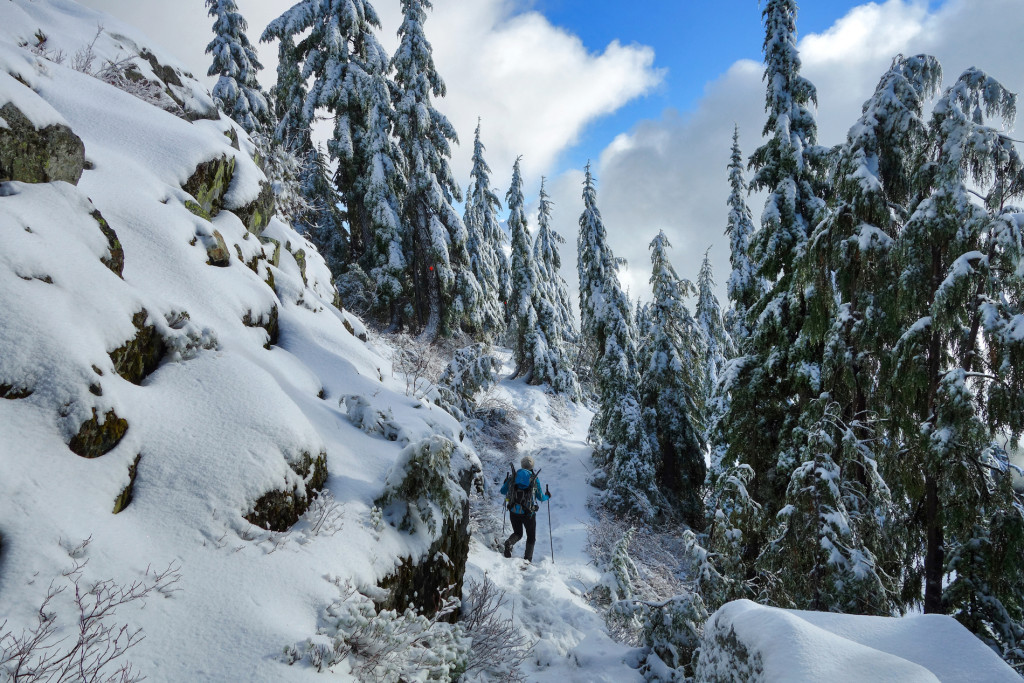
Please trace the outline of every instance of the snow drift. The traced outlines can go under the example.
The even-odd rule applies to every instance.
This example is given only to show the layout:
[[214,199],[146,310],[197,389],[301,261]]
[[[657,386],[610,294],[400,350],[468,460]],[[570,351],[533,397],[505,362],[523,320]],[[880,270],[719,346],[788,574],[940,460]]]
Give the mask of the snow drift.
[[789,610],[763,606],[747,600],[739,600],[724,605],[708,621],[702,641],[697,677],[701,681],[784,681],[792,683],[829,681],[836,683],[867,681],[969,683],[976,681],[1019,683],[1020,677],[996,654],[953,618],[941,615],[923,614],[894,618]]

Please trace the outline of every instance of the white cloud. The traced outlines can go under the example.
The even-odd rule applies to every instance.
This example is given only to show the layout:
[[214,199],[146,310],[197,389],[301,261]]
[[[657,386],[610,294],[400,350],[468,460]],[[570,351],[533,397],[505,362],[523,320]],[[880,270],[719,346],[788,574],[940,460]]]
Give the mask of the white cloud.
[[[729,268],[727,241],[724,236],[728,190],[726,171],[734,122],[740,126],[742,151],[748,156],[760,142],[764,92],[760,65],[745,60],[711,83],[694,111],[684,114],[669,110],[659,120],[639,122],[629,134],[619,136],[603,153],[597,170],[598,199],[615,253],[628,259],[631,266],[623,278],[635,295],[649,296],[649,241],[663,228],[674,246],[671,256],[680,275],[695,279],[704,251],[709,246],[722,299]],[[1020,0],[950,0],[933,12],[922,2],[891,0],[855,8],[823,34],[805,36],[799,43],[804,73],[819,89],[819,143],[830,145],[840,143],[895,54],[931,53],[941,60],[949,84],[963,69],[977,64],[1018,93],[1024,86],[1024,67],[1018,39],[1024,32],[1024,17]],[[564,198],[558,225],[567,238],[574,234],[571,219],[583,209],[578,190],[574,199]],[[748,201],[757,219],[764,199],[752,196]]]
[[[512,163],[521,154],[524,176],[534,178],[550,169],[560,153],[572,146],[588,123],[615,110],[659,84],[663,75],[653,67],[654,53],[649,47],[612,43],[599,53],[588,52],[578,37],[552,25],[540,13],[518,11],[523,3],[510,0],[436,0],[425,25],[438,71],[447,85],[447,96],[437,101],[438,108],[451,120],[460,136],[460,145],[453,150],[453,170],[461,183],[468,184],[473,133],[478,117],[482,117],[482,136],[495,185],[502,193],[510,181]],[[137,0],[83,0],[83,4],[109,12],[135,25],[188,64],[197,75],[204,75],[210,61],[203,51],[211,38],[211,22],[200,2],[178,3],[141,2]],[[237,5],[249,23],[249,39],[256,42],[264,27],[290,5],[279,0],[238,0]],[[374,5],[384,23],[378,37],[390,52],[397,46],[396,32],[401,20],[399,0],[377,0]],[[276,63],[276,45],[258,45],[265,71],[261,74],[268,85],[273,80]]]

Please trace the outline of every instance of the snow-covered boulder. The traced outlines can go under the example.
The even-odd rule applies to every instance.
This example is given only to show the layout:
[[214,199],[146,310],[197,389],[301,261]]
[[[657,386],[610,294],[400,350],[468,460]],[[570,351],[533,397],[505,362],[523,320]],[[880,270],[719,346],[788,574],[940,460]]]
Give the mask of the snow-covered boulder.
[[0,98],[0,181],[11,180],[32,183],[48,182],[57,180],[77,184],[83,171],[85,160],[83,143],[58,113],[23,83],[19,83],[9,74],[0,71],[0,85],[4,94]]
[[865,681],[903,683],[973,683],[979,681],[990,683],[1019,683],[1020,677],[1002,659],[950,616],[923,614],[894,618],[779,609],[760,605],[746,599],[725,604],[707,621],[701,647],[696,679],[713,683],[728,682],[785,681],[792,683],[852,683]]

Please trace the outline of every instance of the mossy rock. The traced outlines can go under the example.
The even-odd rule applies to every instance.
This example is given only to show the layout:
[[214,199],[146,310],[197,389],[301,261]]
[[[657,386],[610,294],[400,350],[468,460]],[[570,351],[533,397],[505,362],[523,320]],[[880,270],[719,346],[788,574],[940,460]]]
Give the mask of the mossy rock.
[[132,322],[137,331],[134,337],[109,353],[115,369],[120,376],[132,383],[138,385],[157,368],[167,351],[165,342],[153,325],[147,325],[148,313],[144,307],[132,317]]
[[227,130],[224,134],[229,140],[233,148],[240,151],[240,147],[239,140],[236,130],[232,127]]
[[270,237],[260,236],[260,241],[266,244],[268,243],[274,245],[274,251],[269,260],[270,264],[276,267],[280,267],[280,263],[281,245],[280,241]]
[[11,384],[0,382],[0,398],[14,400],[23,399],[28,397],[33,394],[33,389],[23,385]]
[[306,255],[304,250],[300,249],[292,253],[298,265],[304,285],[308,285],[308,282],[306,272]]
[[19,181],[29,183],[39,183],[55,181],[64,181],[77,185],[85,166],[85,153],[83,141],[66,125],[54,124],[37,130],[30,121],[14,104],[9,102],[0,108],[0,117],[7,123],[7,127],[0,127],[0,181]]
[[230,252],[224,239],[220,232],[215,230],[211,236],[204,236],[204,243],[206,247],[208,257],[207,264],[218,267],[226,267],[230,265]]
[[245,326],[250,327],[259,327],[265,330],[268,335],[268,340],[263,346],[268,349],[273,345],[278,343],[280,329],[278,308],[275,303],[268,312],[259,314],[259,318],[255,318],[252,311],[247,312],[243,317],[242,321]]
[[302,477],[305,483],[305,491],[300,492],[297,488],[290,490],[274,490],[266,493],[259,498],[254,505],[252,511],[244,515],[245,519],[255,526],[278,532],[285,532],[298,521],[308,508],[316,491],[322,490],[327,478],[326,453],[322,452],[315,458],[305,451],[298,462],[289,463],[290,468]]
[[140,57],[148,62],[153,70],[154,74],[166,84],[180,87],[184,86],[175,69],[161,64],[153,53],[144,47],[139,54]]
[[245,225],[249,232],[258,236],[269,223],[275,212],[275,200],[272,186],[268,182],[260,181],[260,192],[256,199],[244,206],[230,209]]
[[[404,558],[396,569],[377,584],[389,593],[386,599],[375,604],[380,609],[394,609],[400,612],[411,606],[429,616],[433,616],[441,605],[443,595],[450,586],[454,586],[454,595],[461,595],[465,570],[468,559],[470,539],[469,524],[469,495],[478,470],[473,468],[466,468],[458,473],[458,485],[467,494],[463,499],[461,505],[449,506],[435,499],[443,510],[448,508],[439,534],[426,553],[415,563],[411,557]],[[376,504],[383,507],[388,502],[385,497],[377,500]],[[447,618],[454,623],[458,617],[457,611]],[[406,491],[402,498],[411,498],[411,492]]]
[[212,216],[198,203],[192,200],[185,200],[184,205],[193,214],[208,221],[212,220]]
[[[211,218],[216,216],[224,207],[224,197],[230,186],[235,171],[236,161],[234,156],[221,155],[221,156],[199,164],[189,179],[183,184],[182,188],[194,197],[201,210]],[[195,208],[189,208],[195,213]]]
[[121,441],[128,429],[128,422],[111,410],[104,415],[101,423],[95,406],[92,410],[92,418],[83,422],[76,435],[72,437],[68,445],[71,451],[80,456],[87,458],[96,458],[110,451]]
[[115,500],[113,510],[113,514],[117,514],[124,510],[131,502],[133,498],[133,490],[137,474],[138,466],[141,460],[141,454],[138,454],[129,468],[129,482],[122,490]]
[[[429,617],[433,616],[442,605],[442,597],[450,586],[454,586],[452,595],[461,596],[470,543],[469,520],[469,504],[467,499],[460,517],[445,520],[441,534],[417,564],[408,557],[404,558],[394,571],[379,582],[379,586],[389,592],[387,599],[375,604],[378,610],[393,609],[400,613],[410,606]],[[446,619],[454,623],[458,617],[457,611]]]
[[101,231],[107,239],[108,247],[108,256],[101,258],[101,262],[117,275],[123,279],[124,257],[124,253],[123,248],[115,232],[103,217],[98,210],[94,210],[91,215],[98,224]]

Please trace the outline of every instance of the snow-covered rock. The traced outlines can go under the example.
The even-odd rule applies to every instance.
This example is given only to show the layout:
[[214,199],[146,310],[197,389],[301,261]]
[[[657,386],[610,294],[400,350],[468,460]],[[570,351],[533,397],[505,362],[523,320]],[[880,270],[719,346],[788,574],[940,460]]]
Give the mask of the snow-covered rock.
[[972,683],[978,681],[1016,683],[1021,679],[1002,659],[953,618],[941,615],[920,614],[894,618],[779,609],[760,605],[746,599],[725,604],[708,620],[701,645],[697,679],[710,682],[741,681],[766,681],[852,683],[866,681]]

